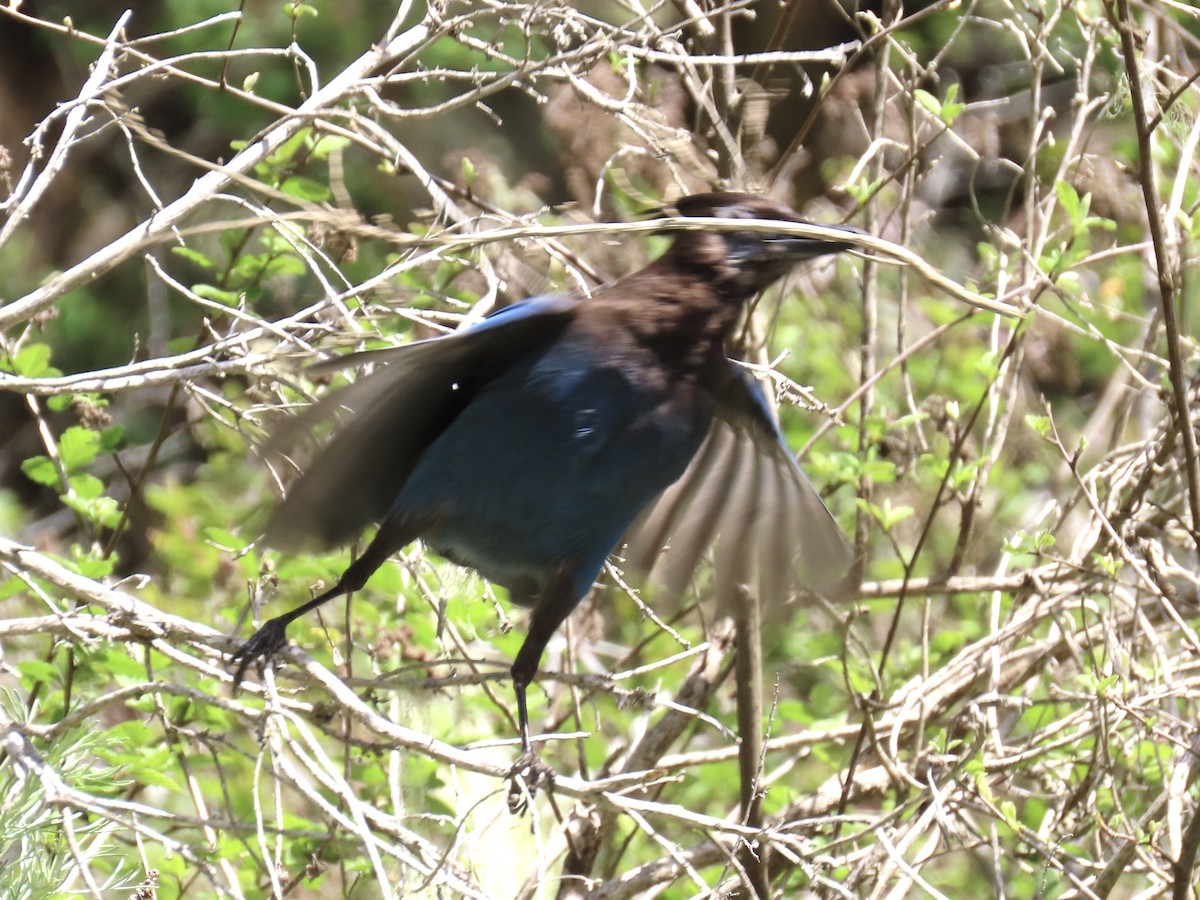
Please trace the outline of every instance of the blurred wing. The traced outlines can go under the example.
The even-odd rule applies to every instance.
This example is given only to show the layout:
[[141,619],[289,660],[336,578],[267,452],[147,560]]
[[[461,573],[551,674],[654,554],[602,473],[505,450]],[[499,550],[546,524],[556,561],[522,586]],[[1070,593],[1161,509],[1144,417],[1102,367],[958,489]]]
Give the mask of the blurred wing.
[[720,403],[710,432],[684,475],[641,515],[626,535],[625,566],[672,593],[682,592],[703,556],[713,548],[715,588],[718,597],[730,598],[742,584],[757,592],[765,613],[782,606],[799,587],[836,600],[856,588],[857,574],[852,551],[835,519],[815,492],[789,450],[760,386],[744,368],[731,363],[733,378]]
[[555,339],[567,327],[579,300],[571,297],[540,297],[507,307],[478,325],[458,333],[393,348],[351,354],[314,365],[312,371],[323,372],[369,363],[383,364],[376,371],[327,396],[276,431],[267,446],[268,454],[281,456],[310,437],[314,428],[329,419],[337,422],[334,436],[321,448],[272,515],[265,534],[266,543],[286,550],[312,545],[328,548],[344,542],[387,512],[423,452],[485,385],[507,370],[515,360]]

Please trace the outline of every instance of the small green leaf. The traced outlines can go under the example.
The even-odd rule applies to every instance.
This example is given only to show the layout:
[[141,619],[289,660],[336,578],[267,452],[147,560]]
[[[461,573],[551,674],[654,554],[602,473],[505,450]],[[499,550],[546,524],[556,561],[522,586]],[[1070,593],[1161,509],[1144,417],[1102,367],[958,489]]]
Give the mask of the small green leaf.
[[941,109],[941,103],[934,95],[927,91],[918,88],[914,90],[913,95],[919,104],[926,110],[935,115],[940,115]]
[[[72,569],[82,576],[96,580],[105,578],[112,574],[117,560],[113,557],[101,557],[87,554],[77,546],[72,547],[74,554],[71,559],[65,561]],[[115,507],[117,502],[107,497],[98,502],[108,501]]]
[[319,160],[325,159],[335,152],[345,149],[351,144],[350,139],[339,135],[326,135],[322,134],[317,140],[310,154],[311,158]]
[[1054,184],[1056,196],[1064,212],[1074,224],[1080,221],[1081,204],[1078,192],[1068,181],[1060,180]]
[[205,538],[211,543],[224,550],[237,551],[245,547],[248,542],[228,530],[215,526],[209,526],[204,529]]
[[299,153],[310,145],[311,137],[311,128],[306,127],[299,130],[292,136],[285,140],[268,159],[268,163],[273,166],[280,167],[291,165]]
[[329,200],[331,196],[331,192],[328,186],[312,179],[300,176],[293,176],[286,179],[280,184],[279,189],[288,195],[313,202],[321,202]]
[[914,512],[913,507],[901,506],[892,507],[890,500],[885,500],[882,507],[860,498],[857,502],[860,509],[866,512],[876,519],[886,532],[900,522],[912,516]]
[[170,339],[167,344],[167,349],[170,354],[183,354],[195,349],[198,343],[197,338],[193,336],[183,336]]
[[1020,823],[1018,818],[1015,804],[1010,800],[1005,799],[998,804],[998,809],[1006,824],[1015,831],[1020,831]]
[[115,528],[120,521],[120,509],[116,500],[107,496],[100,496],[92,498],[87,498],[76,495],[68,494],[59,496],[63,503],[84,518],[106,528]]
[[173,254],[181,257],[190,261],[201,268],[208,269],[214,268],[215,264],[208,256],[201,252],[192,248],[183,246],[175,246],[170,249]]
[[20,673],[22,682],[30,685],[39,682],[55,682],[60,677],[57,668],[52,664],[43,660],[30,659],[18,663],[17,668]]
[[59,486],[58,470],[51,459],[45,456],[36,456],[24,460],[21,465],[22,472],[31,480],[39,484],[49,486]]
[[897,466],[889,460],[870,459],[862,461],[861,473],[863,478],[879,484],[896,482],[897,476]]
[[59,454],[63,465],[69,473],[91,464],[95,459],[100,449],[100,433],[80,426],[72,426],[65,431],[59,440]]
[[945,99],[942,103],[939,116],[947,126],[953,125],[961,115],[965,108],[964,104],[956,102],[959,90],[959,85],[956,81],[948,86]]
[[1124,564],[1124,561],[1109,554],[1092,553],[1092,561],[1111,579],[1115,579],[1117,574]]
[[110,652],[104,656],[103,661],[104,668],[117,678],[122,678],[133,683],[144,681],[147,675],[144,663],[124,653]]
[[864,179],[854,183],[845,183],[840,186],[860,205],[865,204],[872,196],[878,188],[880,184],[880,180],[868,181]]
[[297,20],[302,16],[308,16],[315,17],[318,15],[318,11],[310,5],[296,2],[286,3],[284,9],[285,15]]
[[302,276],[307,272],[303,261],[293,254],[289,253],[286,255],[278,256],[270,260],[262,270],[262,278],[268,278],[282,276],[295,277]]
[[929,413],[922,411],[918,411],[897,418],[887,423],[887,431],[895,431],[916,423],[928,420],[931,417]]
[[201,297],[235,309],[240,304],[241,294],[237,292],[220,289],[214,286],[205,284],[198,284],[191,287],[192,292]]
[[180,792],[180,787],[178,783],[163,773],[160,769],[151,765],[139,766],[134,774],[138,783],[147,786],[164,788],[176,793]]
[[118,424],[107,427],[100,432],[99,451],[106,453],[113,453],[120,445],[124,436],[124,427]]
[[1049,417],[1030,414],[1025,415],[1025,423],[1029,427],[1043,439],[1048,438],[1051,432],[1051,422]]
[[53,377],[60,375],[60,371],[48,364],[51,357],[51,349],[48,344],[35,343],[28,345],[20,350],[13,361],[13,368],[16,374],[28,378]]
[[1114,673],[1103,677],[1096,685],[1096,691],[1100,694],[1108,694],[1114,686],[1118,683],[1119,676]]
[[94,499],[104,495],[104,483],[98,478],[86,472],[69,476],[68,483],[70,488],[74,495],[84,499]]

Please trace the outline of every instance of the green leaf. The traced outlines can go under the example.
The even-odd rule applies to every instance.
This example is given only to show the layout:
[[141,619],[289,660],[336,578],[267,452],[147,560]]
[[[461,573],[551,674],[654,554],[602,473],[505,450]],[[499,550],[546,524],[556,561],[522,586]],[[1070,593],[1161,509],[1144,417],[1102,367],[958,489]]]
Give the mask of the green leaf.
[[1193,214],[1189,215],[1181,209],[1177,215],[1178,220],[1181,225],[1191,239],[1200,238],[1200,215]]
[[211,269],[215,267],[215,263],[206,255],[199,251],[189,247],[179,246],[175,246],[170,249],[173,254],[188,260],[200,267],[206,269]]
[[1056,196],[1066,215],[1073,223],[1081,222],[1081,204],[1079,196],[1074,186],[1064,180],[1059,180],[1054,185]]
[[22,682],[29,684],[40,682],[56,682],[59,677],[58,669],[52,664],[43,660],[31,659],[19,662],[17,666]]
[[204,533],[207,540],[221,549],[236,551],[240,550],[247,545],[246,541],[228,530],[215,526],[209,526],[204,529]]
[[241,294],[237,292],[220,289],[214,286],[205,284],[198,284],[191,286],[192,292],[201,297],[235,309],[240,304]]
[[141,661],[121,652],[107,652],[103,659],[103,667],[115,677],[126,679],[129,683],[135,683],[146,680],[147,675],[145,666]]
[[942,102],[939,116],[945,124],[949,126],[954,124],[961,115],[965,108],[964,104],[956,102],[959,90],[959,85],[956,81],[948,86],[945,100]]
[[1032,534],[1028,533],[1023,530],[1018,530],[1010,537],[1004,540],[1003,545],[1006,552],[1013,553],[1037,553],[1049,551],[1054,547],[1056,540],[1054,536],[1044,531],[1039,531]]
[[872,196],[878,188],[881,182],[880,180],[868,181],[863,179],[854,183],[845,183],[841,185],[846,192],[860,205],[865,204]]
[[134,774],[137,782],[145,786],[165,788],[177,793],[181,791],[180,785],[173,779],[162,773],[159,768],[152,765],[138,766]]
[[177,355],[186,353],[196,348],[198,344],[197,338],[193,336],[182,336],[168,340],[167,349],[169,353]]
[[268,278],[282,276],[296,277],[303,276],[307,271],[303,261],[293,254],[289,254],[275,257],[268,262],[262,271],[262,278]]
[[295,197],[313,202],[322,202],[330,199],[332,191],[325,185],[312,179],[300,176],[291,176],[284,180],[279,187],[282,192]]
[[21,465],[22,472],[31,480],[42,485],[57,487],[59,483],[58,471],[51,459],[45,456],[36,456],[24,460]]
[[930,416],[929,412],[918,411],[897,418],[887,424],[887,431],[897,431],[909,425],[928,420]]
[[[103,557],[83,551],[77,544],[72,547],[73,554],[71,558],[61,561],[78,574],[94,580],[99,580],[107,577],[112,574],[116,561],[114,557]],[[111,502],[115,505],[111,498],[101,498]]]
[[118,424],[107,427],[100,432],[99,451],[106,453],[113,453],[120,445],[124,436],[124,427]]
[[297,19],[303,16],[317,17],[318,12],[315,8],[307,4],[293,2],[285,5],[284,10],[285,14],[291,18]]
[[69,473],[91,464],[95,459],[100,449],[100,433],[80,426],[72,426],[65,431],[59,440],[59,453],[62,463]]
[[104,494],[104,483],[98,478],[86,472],[69,476],[68,483],[73,494],[83,499],[94,499]]
[[862,477],[880,484],[896,482],[897,470],[895,463],[887,460],[869,459],[863,462],[861,470]]
[[232,272],[244,281],[248,282],[259,277],[268,260],[267,254],[254,254],[248,253],[242,255],[234,262]]
[[105,528],[111,529],[116,527],[120,520],[120,509],[116,499],[106,496],[101,496],[89,498],[69,494],[59,496],[63,503],[86,519],[94,522]]
[[882,528],[887,531],[900,522],[912,516],[914,512],[913,508],[908,506],[892,506],[890,500],[885,499],[882,507],[860,498],[857,502],[859,508],[869,514],[878,521]]
[[336,135],[326,135],[322,134],[317,140],[310,154],[311,158],[318,160],[324,160],[335,152],[343,150],[349,146],[351,142],[349,138]]
[[1001,800],[997,807],[1005,822],[1009,827],[1015,831],[1020,831],[1020,823],[1017,816],[1016,807],[1012,800]]
[[934,95],[927,91],[918,88],[914,90],[913,95],[919,104],[925,109],[935,115],[940,115],[941,107],[941,103]]
[[1093,553],[1092,558],[1093,562],[1112,579],[1116,578],[1119,571],[1124,564],[1124,561],[1109,554]]
[[248,233],[246,229],[234,228],[229,228],[221,231],[218,237],[218,241],[222,249],[232,258],[238,255],[243,249],[248,239]]
[[1028,413],[1025,417],[1025,423],[1043,439],[1047,438],[1050,434],[1051,430],[1051,422],[1049,416],[1041,416]]
[[947,126],[953,125],[960,116],[965,108],[964,104],[955,102],[958,94],[959,84],[953,83],[948,87],[945,100],[941,101],[930,93],[921,89],[915,89],[914,95],[921,106],[936,116]]
[[17,375],[29,378],[54,377],[62,373],[48,364],[51,357],[51,348],[48,344],[34,343],[26,346],[19,351],[13,361],[13,369]]
[[279,168],[290,166],[294,161],[297,155],[309,145],[311,134],[311,128],[302,128],[296,134],[284,141],[268,159],[268,171],[270,166]]
[[[112,726],[107,731],[107,736],[111,738],[114,745],[124,750],[119,754],[119,758],[127,758],[127,754],[135,749],[153,745],[156,741],[155,732],[146,722],[136,719],[132,719]],[[112,758],[114,754],[106,753],[106,758]]]

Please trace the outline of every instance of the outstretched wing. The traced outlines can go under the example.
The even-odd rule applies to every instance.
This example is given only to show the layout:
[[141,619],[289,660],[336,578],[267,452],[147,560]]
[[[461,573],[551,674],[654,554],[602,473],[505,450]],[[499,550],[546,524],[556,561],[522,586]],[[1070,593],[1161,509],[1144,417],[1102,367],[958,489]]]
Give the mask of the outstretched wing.
[[858,577],[852,550],[840,528],[793,457],[759,384],[745,369],[730,362],[733,377],[720,401],[712,428],[685,473],[644,512],[627,533],[623,565],[673,594],[683,591],[702,557],[712,548],[716,596],[729,599],[743,585],[757,592],[764,611],[782,606],[798,587],[838,599],[855,588]]
[[308,438],[316,426],[329,419],[339,422],[334,435],[319,451],[273,513],[264,537],[269,545],[291,550],[310,545],[326,548],[346,542],[369,523],[380,519],[387,512],[422,453],[482,389],[525,355],[553,341],[568,325],[579,301],[575,297],[549,296],[535,298],[505,308],[472,328],[457,333],[393,348],[355,353],[315,365],[313,371],[330,371],[370,363],[380,365],[376,371],[323,398],[278,430],[268,444],[268,454],[282,455]]

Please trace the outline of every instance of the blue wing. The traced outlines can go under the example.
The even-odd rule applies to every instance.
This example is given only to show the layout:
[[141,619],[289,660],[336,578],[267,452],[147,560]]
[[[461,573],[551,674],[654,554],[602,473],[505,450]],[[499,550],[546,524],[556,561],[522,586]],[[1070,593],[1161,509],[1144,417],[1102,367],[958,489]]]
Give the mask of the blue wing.
[[276,509],[266,529],[266,543],[288,550],[308,545],[330,547],[347,542],[369,523],[382,520],[425,449],[434,441],[484,387],[526,356],[553,341],[570,323],[580,300],[567,296],[543,296],[506,307],[475,326],[453,334],[393,348],[355,353],[319,363],[310,370],[319,373],[372,363],[380,368],[320,400],[277,432],[268,446],[268,454],[279,455],[299,444],[324,420],[339,420],[334,436],[319,451]]

